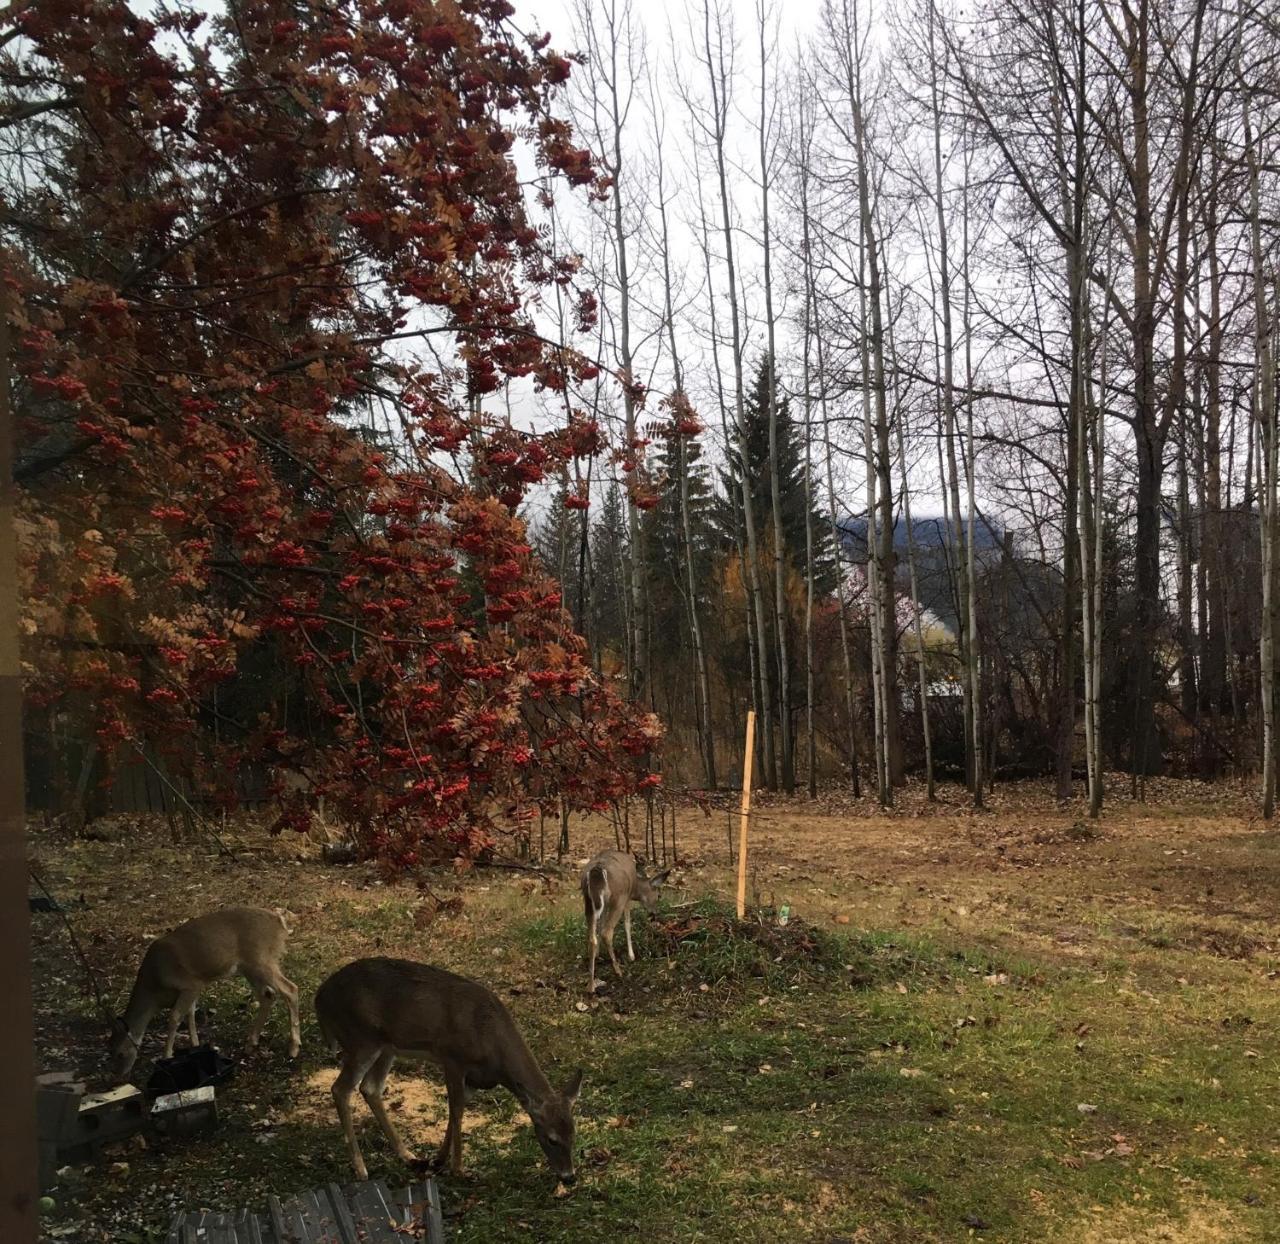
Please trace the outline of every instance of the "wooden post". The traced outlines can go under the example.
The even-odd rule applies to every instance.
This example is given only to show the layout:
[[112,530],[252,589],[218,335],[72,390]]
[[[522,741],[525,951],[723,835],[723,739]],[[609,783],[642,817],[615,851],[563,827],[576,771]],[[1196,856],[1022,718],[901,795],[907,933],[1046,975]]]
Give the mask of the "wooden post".
[[0,993],[6,1012],[0,1031],[0,1211],[0,1239],[7,1244],[34,1244],[37,1238],[37,1157],[35,1104],[35,1061],[31,982],[31,948],[27,889],[28,867],[25,837],[25,802],[22,739],[22,695],[18,631],[13,424],[9,404],[8,348],[9,344],[8,291],[0,269]]
[[737,916],[739,920],[745,918],[747,842],[751,795],[752,773],[754,746],[755,714],[754,710],[748,710],[747,717],[741,802],[738,869]]

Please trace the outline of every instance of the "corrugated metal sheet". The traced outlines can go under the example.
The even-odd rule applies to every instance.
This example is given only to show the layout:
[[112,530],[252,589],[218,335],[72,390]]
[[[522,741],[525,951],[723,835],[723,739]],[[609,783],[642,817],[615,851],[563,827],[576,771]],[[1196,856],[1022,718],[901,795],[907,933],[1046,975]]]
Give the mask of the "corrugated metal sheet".
[[342,1187],[333,1183],[284,1201],[270,1197],[265,1210],[258,1212],[243,1209],[229,1213],[201,1210],[179,1214],[170,1227],[166,1244],[408,1244],[409,1240],[430,1244],[444,1244],[445,1239],[438,1190],[430,1178],[392,1195],[382,1181],[367,1181]]

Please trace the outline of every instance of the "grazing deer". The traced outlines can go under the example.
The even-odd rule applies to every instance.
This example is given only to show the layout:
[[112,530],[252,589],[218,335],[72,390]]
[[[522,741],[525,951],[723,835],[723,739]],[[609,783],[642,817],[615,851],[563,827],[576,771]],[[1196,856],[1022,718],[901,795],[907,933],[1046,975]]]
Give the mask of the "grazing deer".
[[290,1015],[289,1058],[296,1057],[300,1047],[298,990],[279,968],[289,930],[282,916],[270,910],[247,907],[231,907],[197,917],[152,942],[142,959],[125,1012],[114,1020],[111,1045],[112,1069],[122,1079],[128,1076],[135,1062],[145,1030],[156,1012],[169,1009],[169,1022],[163,1057],[171,1057],[178,1027],[185,1015],[193,1048],[199,1043],[194,1010],[199,996],[212,983],[238,971],[248,981],[260,1004],[247,1038],[248,1047],[255,1047],[276,997],[283,996]]
[[438,968],[405,960],[377,957],[357,960],[334,972],[317,990],[315,1008],[321,1030],[343,1059],[332,1093],[358,1180],[368,1176],[352,1121],[352,1097],[357,1086],[401,1162],[418,1167],[425,1165],[407,1149],[386,1111],[382,1093],[396,1054],[431,1057],[443,1069],[449,1114],[445,1137],[433,1164],[461,1174],[462,1114],[473,1090],[503,1086],[513,1093],[530,1116],[537,1139],[553,1171],[565,1185],[574,1183],[572,1108],[580,1088],[583,1072],[577,1071],[561,1092],[552,1088],[529,1050],[504,1004],[484,985]]
[[600,983],[596,978],[595,971],[599,935],[603,936],[615,972],[620,978],[622,974],[613,946],[614,933],[620,918],[625,922],[628,962],[634,962],[635,956],[632,944],[630,902],[639,901],[651,912],[656,906],[659,890],[671,869],[664,869],[652,877],[647,877],[633,855],[615,850],[607,850],[599,853],[589,861],[581,876],[581,888],[588,931],[589,955],[589,992],[595,992]]

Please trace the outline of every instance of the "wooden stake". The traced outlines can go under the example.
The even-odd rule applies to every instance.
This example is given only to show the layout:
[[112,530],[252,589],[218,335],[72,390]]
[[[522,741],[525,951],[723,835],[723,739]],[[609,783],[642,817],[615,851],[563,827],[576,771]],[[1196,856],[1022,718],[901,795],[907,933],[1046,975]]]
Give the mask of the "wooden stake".
[[745,917],[747,842],[751,794],[755,723],[755,710],[749,710],[747,716],[741,802],[738,871],[737,908],[737,916],[740,921]]

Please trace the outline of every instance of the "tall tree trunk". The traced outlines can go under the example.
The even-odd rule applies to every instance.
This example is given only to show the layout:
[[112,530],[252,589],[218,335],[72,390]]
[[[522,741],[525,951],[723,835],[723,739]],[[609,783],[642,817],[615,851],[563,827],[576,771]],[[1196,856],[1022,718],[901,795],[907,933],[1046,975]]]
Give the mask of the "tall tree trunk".
[[[742,481],[735,472],[730,471],[730,495],[728,499],[732,515],[736,557],[742,572],[744,596],[746,604],[745,617],[749,678],[749,699],[751,710],[760,715],[760,688],[756,658],[757,646],[755,642],[754,617],[747,591],[747,558]],[[723,440],[726,446],[732,443],[728,420],[728,405],[719,353],[720,339],[712,274],[709,228],[701,188],[702,184],[695,145],[695,177],[698,187],[699,215],[704,272],[708,296],[713,371],[717,406],[719,413]],[[735,724],[733,742],[742,736],[742,731]]]
[[[910,496],[909,476],[901,405],[897,379],[894,380],[894,397],[896,436],[903,515],[905,527],[914,636],[916,645],[919,707],[925,763],[927,799],[932,803],[936,798],[930,717],[928,703],[928,674],[915,555]],[[897,354],[891,315],[889,328],[890,354],[895,361],[895,377]]]
[[1218,245],[1218,167],[1217,144],[1210,144],[1208,182],[1204,196],[1205,244],[1209,286],[1209,306],[1203,366],[1206,394],[1204,447],[1205,475],[1201,533],[1202,563],[1205,575],[1208,622],[1201,673],[1201,689],[1205,708],[1217,715],[1227,710],[1226,675],[1227,588],[1222,559],[1222,490],[1220,434],[1221,418],[1221,353],[1224,345],[1221,306],[1221,278]]
[[[1187,423],[1187,299],[1191,229],[1189,220],[1190,190],[1189,153],[1194,125],[1193,108],[1195,85],[1189,81],[1183,92],[1183,146],[1175,179],[1175,221],[1176,235],[1171,296],[1172,330],[1172,357],[1169,369],[1162,425],[1172,427],[1176,421],[1179,431],[1178,480],[1180,523],[1178,597],[1181,700],[1183,711],[1193,721],[1198,707],[1192,614],[1190,526],[1187,467],[1189,429]],[[1192,75],[1198,62],[1201,16],[1197,15],[1190,55]]]
[[[676,432],[679,502],[679,522],[684,565],[686,608],[694,650],[695,670],[697,682],[697,725],[705,784],[708,789],[716,788],[715,752],[708,663],[697,596],[693,538],[689,506],[689,479],[687,439]],[[657,171],[664,286],[664,309],[676,391],[678,395],[684,396],[684,376],[675,333],[668,222],[664,189],[662,146],[660,135],[657,144],[659,158]]]
[[810,156],[807,103],[802,78],[799,108],[799,168],[801,211],[803,279],[803,323],[802,368],[805,456],[804,464],[805,544],[805,644],[807,785],[810,799],[817,798],[817,754],[815,725],[814,558],[812,450],[812,398],[810,356],[814,319],[808,189]]
[[[1086,737],[1092,752],[1089,804],[1090,817],[1096,819],[1101,815],[1105,790],[1105,767],[1100,708],[1101,704],[1103,632],[1104,521],[1102,516],[1105,444],[1105,396],[1108,391],[1108,334],[1110,306],[1104,299],[1100,334],[1097,348],[1099,363],[1099,387],[1104,400],[1100,403],[1093,400],[1093,349],[1087,296],[1083,320],[1085,365],[1083,369],[1086,413],[1090,413],[1089,427],[1092,462],[1092,488],[1082,490],[1082,497],[1088,495],[1092,548],[1084,550],[1082,560],[1091,563],[1088,598],[1085,609],[1089,630],[1086,642]],[[1088,469],[1090,453],[1081,453],[1081,470]]]
[[[619,41],[617,6],[611,2],[604,11],[610,34],[607,53],[609,59],[608,98],[611,151],[608,170],[611,178],[611,207],[615,261],[619,298],[618,323],[618,357],[627,382],[623,385],[624,432],[628,454],[640,455],[636,402],[630,381],[635,379],[632,331],[630,256],[624,210],[626,164],[623,155],[623,136],[626,108],[619,94]],[[647,563],[642,516],[628,489],[627,499],[628,545],[628,588],[630,597],[631,661],[629,672],[629,694],[634,701],[651,699],[648,632],[649,602]]]
[[769,382],[768,391],[769,463],[773,540],[774,602],[781,736],[780,779],[785,793],[793,793],[795,780],[790,668],[787,633],[786,564],[779,470],[777,423],[777,365],[775,325],[772,290],[772,256],[769,196],[771,174],[768,147],[768,87],[766,33],[766,12],[762,4],[757,7],[760,60],[760,109],[759,154],[761,182],[763,269]]
[[1248,205],[1254,311],[1255,353],[1253,408],[1257,430],[1260,488],[1262,610],[1259,654],[1263,728],[1263,758],[1262,795],[1264,819],[1271,820],[1275,812],[1277,778],[1275,712],[1276,549],[1277,479],[1278,454],[1275,398],[1276,376],[1272,352],[1272,341],[1264,251],[1262,242],[1259,162],[1253,130],[1249,89],[1240,70],[1240,54],[1237,50],[1237,77],[1243,93],[1242,110],[1243,141],[1248,179]]
[[887,807],[892,804],[892,789],[888,774],[885,681],[883,670],[885,662],[885,647],[882,635],[883,614],[880,605],[882,578],[878,532],[877,482],[872,431],[871,366],[866,328],[867,322],[866,295],[864,285],[865,243],[860,257],[859,290],[861,321],[860,348],[862,376],[863,436],[866,472],[867,615],[869,624],[874,753],[877,795],[882,806]]
[[[1092,657],[1088,561],[1090,511],[1085,368],[1088,364],[1086,345],[1088,240],[1086,236],[1086,61],[1087,39],[1085,0],[1076,4],[1076,26],[1072,33],[1076,60],[1070,184],[1063,184],[1063,220],[1069,222],[1070,236],[1067,248],[1071,363],[1064,515],[1063,596],[1059,649],[1059,686],[1057,754],[1057,794],[1060,801],[1071,799],[1075,725],[1075,617],[1079,595],[1087,635],[1084,658],[1087,667]],[[1092,720],[1086,712],[1085,730],[1086,766],[1091,784],[1096,776],[1090,760]],[[1086,668],[1086,700],[1092,673]],[[1060,135],[1062,110],[1057,110]]]
[[969,270],[970,247],[969,228],[969,177],[971,153],[966,132],[964,136],[964,173],[962,207],[963,226],[962,277],[964,285],[963,326],[965,341],[966,403],[967,434],[965,452],[968,512],[967,519],[966,573],[968,589],[968,670],[973,706],[973,796],[975,808],[984,808],[983,784],[982,703],[980,673],[980,640],[978,627],[975,554],[976,528],[975,474],[976,460],[973,420],[974,393],[972,355],[972,328],[970,318],[971,284]]
[[[894,781],[900,778],[901,758],[897,734],[896,626],[894,582],[892,462],[886,392],[881,266],[870,192],[871,181],[861,85],[861,50],[857,42],[857,18],[854,14],[854,53],[849,62],[849,95],[856,145],[862,261],[866,263],[865,303],[870,315],[870,349],[874,375],[867,375],[867,322],[864,314],[862,329],[865,443],[868,477],[868,540],[876,545],[876,553],[869,561],[872,582],[873,638],[875,646],[879,716],[877,769],[881,804],[892,805]],[[866,396],[868,382],[874,392],[874,446],[870,411]]]
[[823,432],[829,528],[834,558],[847,724],[847,743],[848,763],[852,790],[855,797],[861,797],[861,781],[858,762],[856,700],[854,674],[845,597],[846,575],[843,556],[843,545],[837,519],[826,387],[826,366],[823,331],[817,304],[817,294],[811,263],[806,265],[806,282],[814,312],[814,329],[819,385],[819,409]]
[[[704,37],[715,121],[714,143],[729,291],[735,390],[735,414],[739,453],[744,474],[749,460],[743,369],[743,348],[725,148],[725,130],[728,112],[727,90],[729,74],[725,64],[723,30],[717,29],[718,47],[712,51],[710,6],[703,0]],[[756,632],[758,659],[757,664],[765,782],[772,790],[777,788],[777,769],[775,761],[772,699],[763,596],[761,588],[757,523],[748,482],[744,478],[742,491],[749,591]]]
[[938,275],[937,292],[942,330],[942,397],[947,469],[944,484],[944,510],[946,506],[946,489],[950,489],[950,509],[954,524],[953,548],[957,591],[957,646],[961,667],[967,674],[962,679],[965,764],[966,781],[973,790],[974,707],[971,682],[968,676],[968,593],[966,560],[962,555],[963,537],[956,444],[957,440],[954,373],[954,338],[951,292],[951,272],[943,177],[942,144],[942,101],[939,91],[939,69],[935,35],[935,7],[929,2],[927,15],[930,62],[931,119],[933,143],[934,204],[938,237]]
[[1156,296],[1152,275],[1152,234],[1148,82],[1147,78],[1150,23],[1149,0],[1140,0],[1135,9],[1124,10],[1131,76],[1129,87],[1133,133],[1133,221],[1131,226],[1133,269],[1132,347],[1134,374],[1134,426],[1137,454],[1135,569],[1136,604],[1131,666],[1135,682],[1132,731],[1134,796],[1145,798],[1145,778],[1154,759],[1158,767],[1160,756],[1151,754],[1155,741],[1153,676],[1154,647],[1160,620],[1160,572],[1159,568],[1160,490],[1164,464],[1164,433],[1158,418],[1158,379],[1155,366]]
[[1184,402],[1180,410],[1180,430],[1177,466],[1179,531],[1178,548],[1178,581],[1177,596],[1179,623],[1179,674],[1181,709],[1187,720],[1193,722],[1198,718],[1199,702],[1197,686],[1195,625],[1193,619],[1192,521],[1189,485],[1188,457],[1191,428]]

